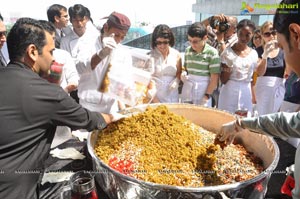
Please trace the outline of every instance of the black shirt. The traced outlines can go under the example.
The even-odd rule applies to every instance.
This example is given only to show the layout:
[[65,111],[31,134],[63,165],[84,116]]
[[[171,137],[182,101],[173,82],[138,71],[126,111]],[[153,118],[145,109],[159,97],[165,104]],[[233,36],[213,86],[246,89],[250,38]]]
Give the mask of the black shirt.
[[107,125],[100,113],[91,112],[83,108],[78,104],[61,88],[57,84],[52,84],[41,78],[28,67],[19,63],[13,63],[4,68],[0,68],[0,167],[0,198],[16,198],[33,199],[37,197],[36,191],[39,179],[43,169],[43,164],[49,153],[52,140],[57,126],[68,126],[72,129],[85,129],[90,130],[103,128]]
[[[278,54],[276,57],[272,58],[267,58],[267,68],[265,74],[262,76],[272,76],[276,77],[283,78],[285,69],[285,65],[284,56],[283,50],[280,49]],[[259,58],[262,58],[263,51],[263,47],[261,46],[257,48],[256,49]]]

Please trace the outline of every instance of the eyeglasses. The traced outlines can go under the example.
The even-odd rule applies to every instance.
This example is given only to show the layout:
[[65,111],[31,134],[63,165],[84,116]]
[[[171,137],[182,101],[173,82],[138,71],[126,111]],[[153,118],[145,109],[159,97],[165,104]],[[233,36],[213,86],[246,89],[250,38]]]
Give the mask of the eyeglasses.
[[189,42],[193,44],[197,44],[201,42],[203,40],[199,39],[201,40],[188,40]]
[[7,31],[3,31],[1,32],[0,33],[0,38],[7,35]]
[[264,37],[270,37],[272,34],[274,36],[278,33],[274,30],[270,32],[267,32],[263,33]]
[[156,41],[155,44],[158,45],[163,45],[161,44],[168,45],[169,43],[169,41]]

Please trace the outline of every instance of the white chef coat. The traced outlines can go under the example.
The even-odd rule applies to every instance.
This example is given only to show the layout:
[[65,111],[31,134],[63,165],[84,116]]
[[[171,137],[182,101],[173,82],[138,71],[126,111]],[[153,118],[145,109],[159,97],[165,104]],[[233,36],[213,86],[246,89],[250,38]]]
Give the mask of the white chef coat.
[[[80,75],[78,90],[79,103],[84,107],[90,110],[105,113],[110,113],[118,111],[118,105],[116,100],[108,95],[104,94],[99,91],[99,86],[102,80],[101,78],[103,71],[104,66],[111,63],[110,74],[114,71],[122,72],[123,70],[123,75],[128,75],[128,67],[132,67],[132,58],[129,50],[125,48],[120,44],[114,50],[111,55],[102,60],[96,67],[93,71],[90,62],[92,56],[102,48],[102,43],[100,40],[100,36],[96,37],[96,38],[92,36],[95,34],[85,34],[79,38],[75,33],[69,37],[69,49],[74,59],[75,58],[77,70]],[[61,47],[64,47],[64,41],[62,41]]]

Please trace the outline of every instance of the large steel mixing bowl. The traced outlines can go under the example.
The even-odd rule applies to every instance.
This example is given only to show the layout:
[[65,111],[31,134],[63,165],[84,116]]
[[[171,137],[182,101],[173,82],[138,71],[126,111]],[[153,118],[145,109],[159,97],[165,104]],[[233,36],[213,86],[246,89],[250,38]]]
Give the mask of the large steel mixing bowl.
[[[235,140],[243,145],[246,149],[262,159],[265,170],[254,178],[236,183],[214,186],[208,186],[196,188],[192,187],[171,186],[142,181],[118,172],[112,169],[106,164],[98,158],[94,152],[94,147],[99,133],[95,131],[88,136],[88,150],[93,160],[96,181],[99,185],[107,194],[112,199],[177,199],[181,198],[188,199],[192,198],[203,199],[217,199],[226,197],[235,198],[243,198],[254,199],[264,198],[268,181],[271,174],[278,162],[279,158],[279,150],[277,145],[271,137],[258,134],[247,131],[238,135]],[[186,118],[210,131],[215,132],[219,131],[222,125],[230,121],[234,120],[234,116],[226,112],[215,109],[202,107],[188,104],[164,104],[171,111]],[[144,111],[148,105],[142,105],[122,111],[126,114],[132,114]],[[151,104],[150,106],[155,107],[163,104]]]

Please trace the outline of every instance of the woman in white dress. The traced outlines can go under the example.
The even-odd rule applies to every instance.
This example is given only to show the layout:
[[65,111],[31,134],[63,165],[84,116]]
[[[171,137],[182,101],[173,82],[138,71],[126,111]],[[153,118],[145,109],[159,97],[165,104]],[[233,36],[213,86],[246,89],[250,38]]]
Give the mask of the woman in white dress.
[[152,49],[150,53],[150,56],[153,61],[154,66],[153,79],[155,81],[156,89],[157,89],[156,96],[152,102],[171,103],[179,103],[179,94],[178,89],[180,81],[180,78],[182,67],[181,55],[180,52],[173,48],[175,42],[175,38],[173,32],[167,25],[161,24],[156,26],[152,34],[152,38],[151,45]]
[[252,111],[252,105],[251,82],[253,73],[257,66],[258,55],[256,51],[247,45],[251,39],[253,35],[255,29],[255,25],[251,20],[245,19],[239,22],[237,26],[237,30],[238,40],[234,45],[225,49],[221,55],[221,81],[223,84],[220,90],[219,100],[218,104],[218,108],[224,110],[234,113],[238,110],[246,110],[251,113]]

